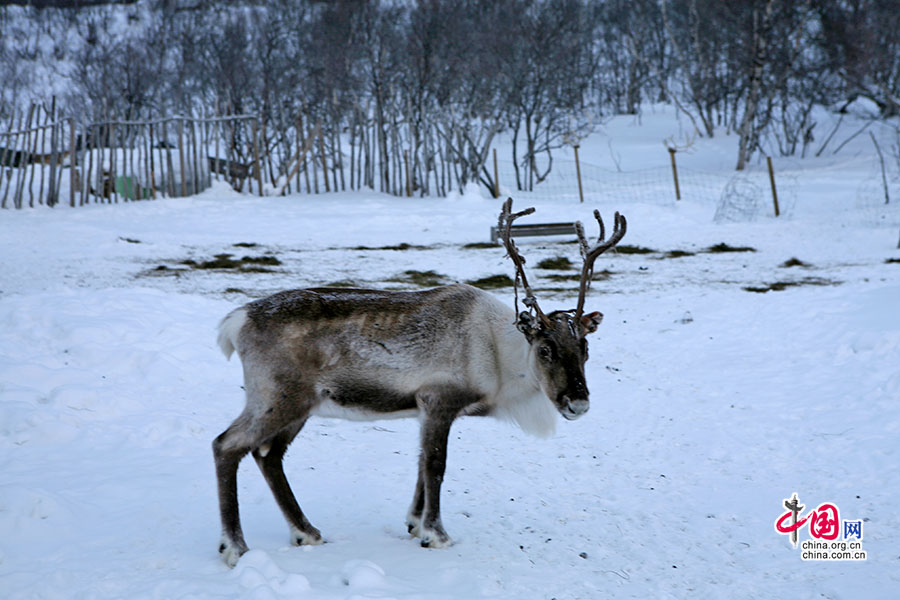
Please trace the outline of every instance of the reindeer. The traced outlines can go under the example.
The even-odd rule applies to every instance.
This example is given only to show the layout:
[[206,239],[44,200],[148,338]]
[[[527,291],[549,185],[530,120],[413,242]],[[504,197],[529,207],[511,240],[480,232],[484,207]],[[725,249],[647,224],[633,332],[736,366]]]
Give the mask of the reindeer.
[[[219,325],[218,343],[227,358],[236,350],[243,366],[246,406],[240,415],[213,443],[223,533],[218,551],[232,568],[247,549],[240,524],[237,491],[237,465],[246,454],[251,452],[289,525],[292,544],[322,544],[322,535],[305,517],[284,474],[282,460],[287,448],[311,415],[363,420],[416,416],[421,421],[421,446],[416,487],[406,521],[411,536],[420,538],[422,547],[443,548],[453,543],[443,527],[440,512],[440,490],[446,465],[448,434],[456,417],[490,415],[511,420],[529,433],[544,437],[554,432],[557,412],[570,421],[587,413],[589,404],[584,368],[588,355],[586,336],[596,330],[603,316],[598,312],[583,313],[595,259],[618,243],[626,233],[626,220],[616,212],[614,231],[607,241],[598,210],[593,213],[601,228],[598,242],[589,245],[580,222],[575,226],[584,260],[576,309],[543,313],[528,283],[523,259],[510,235],[513,221],[534,211],[533,207],[513,214],[511,197],[504,205],[499,219],[502,241],[516,269],[515,311],[484,290],[460,284],[413,292],[323,288],[283,291],[230,312]],[[518,284],[523,286],[525,311],[518,312]]]

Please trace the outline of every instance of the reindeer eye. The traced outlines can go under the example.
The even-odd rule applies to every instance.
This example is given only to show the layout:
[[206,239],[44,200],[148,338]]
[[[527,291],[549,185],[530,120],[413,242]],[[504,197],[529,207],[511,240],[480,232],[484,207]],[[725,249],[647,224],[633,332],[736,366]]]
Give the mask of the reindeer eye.
[[553,349],[546,345],[541,345],[538,349],[538,354],[541,359],[548,360],[552,359],[553,353]]

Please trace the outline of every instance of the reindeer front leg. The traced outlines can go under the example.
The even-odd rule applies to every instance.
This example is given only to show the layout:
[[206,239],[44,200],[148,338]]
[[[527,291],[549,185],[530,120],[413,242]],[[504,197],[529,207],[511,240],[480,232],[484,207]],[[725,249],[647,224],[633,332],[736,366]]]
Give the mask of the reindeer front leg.
[[409,509],[406,521],[408,531],[411,536],[416,537],[420,537],[420,529],[422,515],[424,508],[424,500],[425,496],[424,487],[424,454],[420,453],[418,464],[418,469],[417,482],[413,500]]
[[417,404],[422,412],[421,449],[417,487],[407,521],[410,533],[420,538],[422,547],[443,548],[451,545],[452,541],[442,525],[440,513],[440,491],[446,467],[448,437],[452,423],[465,407],[478,401],[478,396],[461,388],[450,385],[425,387],[416,394]]

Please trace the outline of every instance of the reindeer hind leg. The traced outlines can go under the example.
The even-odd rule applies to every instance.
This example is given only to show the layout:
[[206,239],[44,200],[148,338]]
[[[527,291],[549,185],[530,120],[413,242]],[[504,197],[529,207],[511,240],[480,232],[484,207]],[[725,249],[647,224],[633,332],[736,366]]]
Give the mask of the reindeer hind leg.
[[315,545],[323,542],[320,532],[308,520],[301,509],[292,491],[283,469],[283,458],[288,446],[305,424],[306,418],[292,422],[292,423],[278,432],[270,440],[253,450],[253,456],[273,494],[277,503],[289,525],[291,541],[294,545]]
[[247,434],[248,425],[251,420],[245,412],[214,440],[212,446],[215,463],[220,513],[222,525],[222,536],[219,547],[219,552],[228,566],[233,568],[239,559],[248,549],[244,539],[240,522],[237,487],[237,472],[240,461],[249,452],[253,445]]

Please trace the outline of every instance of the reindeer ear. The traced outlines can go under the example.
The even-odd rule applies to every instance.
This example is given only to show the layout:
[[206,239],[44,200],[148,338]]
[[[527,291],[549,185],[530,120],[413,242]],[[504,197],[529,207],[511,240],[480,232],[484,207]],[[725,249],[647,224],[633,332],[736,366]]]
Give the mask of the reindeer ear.
[[602,313],[596,312],[591,313],[581,317],[581,325],[586,335],[595,332],[602,321],[603,317]]
[[517,329],[523,333],[528,341],[531,342],[539,330],[539,326],[533,315],[526,311],[519,312],[519,315],[516,324]]

